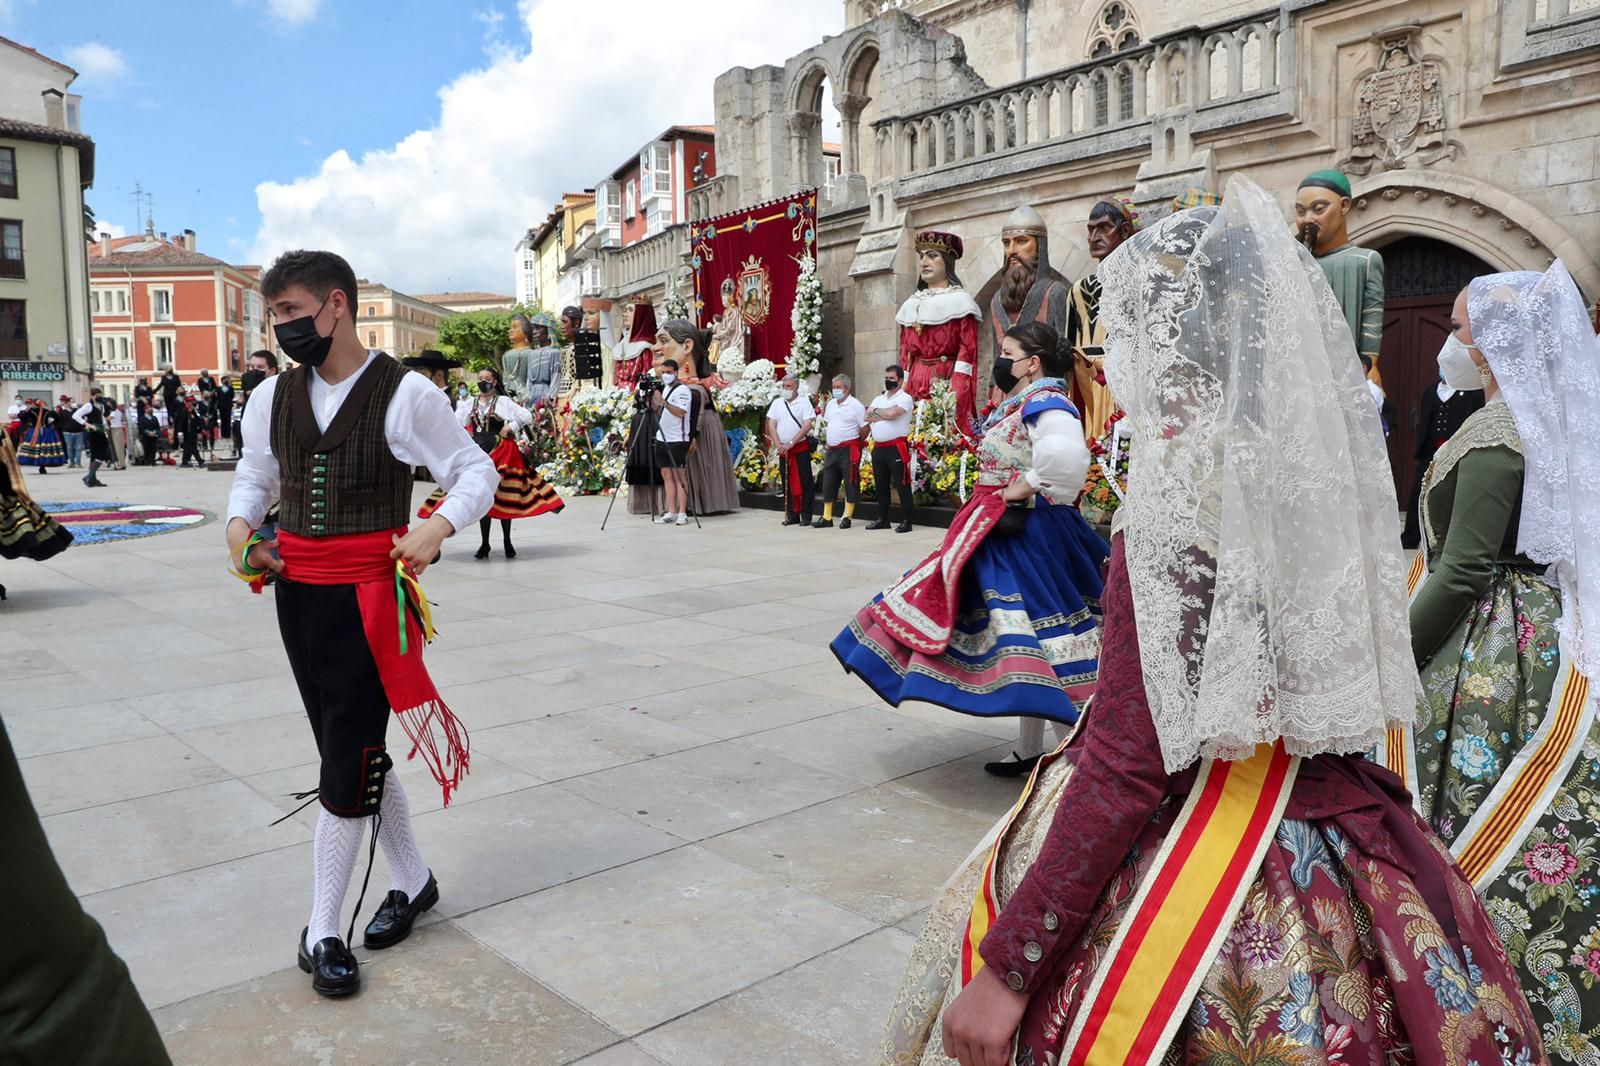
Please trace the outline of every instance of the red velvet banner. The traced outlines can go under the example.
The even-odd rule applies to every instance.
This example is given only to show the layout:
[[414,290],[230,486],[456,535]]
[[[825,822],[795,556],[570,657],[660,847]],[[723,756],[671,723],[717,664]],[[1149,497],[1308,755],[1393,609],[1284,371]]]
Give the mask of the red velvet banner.
[[744,315],[750,336],[744,360],[769,359],[782,369],[791,351],[794,331],[791,319],[802,259],[814,255],[817,196],[814,189],[691,225],[691,264],[695,273],[693,310],[700,325],[709,326],[730,301]]

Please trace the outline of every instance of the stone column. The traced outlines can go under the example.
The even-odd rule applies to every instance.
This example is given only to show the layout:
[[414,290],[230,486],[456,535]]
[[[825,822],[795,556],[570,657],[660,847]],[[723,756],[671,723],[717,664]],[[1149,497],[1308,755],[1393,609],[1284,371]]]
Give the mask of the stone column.
[[860,159],[860,118],[870,99],[861,93],[844,93],[834,102],[841,117],[841,175],[862,174]]
[[820,166],[820,115],[815,112],[791,112],[788,117],[788,127],[790,135],[792,170],[795,188],[821,187],[823,175],[817,173]]

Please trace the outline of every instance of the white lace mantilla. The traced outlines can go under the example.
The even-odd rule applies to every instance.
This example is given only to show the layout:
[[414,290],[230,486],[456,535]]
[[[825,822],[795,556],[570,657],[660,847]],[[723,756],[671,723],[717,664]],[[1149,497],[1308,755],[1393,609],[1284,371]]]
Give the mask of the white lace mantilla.
[[1412,658],[1398,511],[1377,410],[1366,387],[1348,327],[1320,267],[1291,236],[1273,197],[1239,176],[1228,183],[1223,205],[1177,213],[1129,240],[1100,266],[1109,384],[1130,417],[1141,451],[1131,469],[1122,527],[1146,688],[1166,767],[1174,773],[1201,757],[1236,759],[1279,739],[1293,755],[1367,750],[1393,725],[1413,722],[1422,690]]
[[1468,288],[1468,319],[1474,345],[1484,354],[1514,418],[1522,443],[1526,469],[1517,548],[1528,559],[1547,565],[1562,594],[1563,612],[1560,628],[1573,650],[1576,668],[1593,679],[1600,670],[1600,343],[1589,320],[1587,305],[1563,263],[1558,260],[1546,271],[1499,274],[1476,278]]
[[967,317],[982,319],[982,313],[977,303],[967,290],[959,286],[940,289],[932,288],[917,290],[903,303],[896,316],[897,323],[902,327],[932,326]]

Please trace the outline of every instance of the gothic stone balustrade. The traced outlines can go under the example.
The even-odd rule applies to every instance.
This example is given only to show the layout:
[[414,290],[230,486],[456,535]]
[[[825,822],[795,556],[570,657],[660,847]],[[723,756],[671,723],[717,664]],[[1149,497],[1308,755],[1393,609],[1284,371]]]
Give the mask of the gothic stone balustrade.
[[687,191],[687,202],[689,217],[692,221],[702,221],[733,212],[744,206],[740,201],[739,181],[736,175],[718,175]]
[[660,233],[627,247],[603,252],[605,291],[617,296],[626,296],[664,284],[670,273],[682,265],[689,254],[688,224],[679,224],[667,228]]
[[1275,12],[1170,36],[924,112],[885,118],[873,123],[882,178],[897,178],[903,192],[916,192],[923,176],[942,183],[961,179],[951,171],[988,163],[1014,165],[1016,154],[1056,147],[1065,158],[1088,156],[1148,144],[1163,115],[1190,114],[1196,130],[1219,127],[1286,110],[1295,83],[1288,15]]

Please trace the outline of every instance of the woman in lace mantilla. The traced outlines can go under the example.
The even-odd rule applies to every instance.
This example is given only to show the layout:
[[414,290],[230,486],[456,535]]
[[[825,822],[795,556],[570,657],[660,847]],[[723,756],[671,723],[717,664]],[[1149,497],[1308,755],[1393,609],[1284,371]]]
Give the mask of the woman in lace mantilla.
[[1111,384],[1145,446],[1132,473],[1106,585],[1103,651],[1092,710],[1065,751],[1042,763],[1021,807],[960,870],[928,916],[880,1050],[881,1063],[1048,1066],[1094,1056],[1110,1028],[1148,1025],[1145,1014],[1084,1025],[1111,992],[1104,973],[1154,910],[1140,894],[1153,870],[1182,872],[1201,850],[1164,852],[1163,843],[1193,830],[1189,792],[1263,756],[1288,765],[1251,852],[1222,855],[1239,887],[1206,905],[1218,932],[1212,947],[1185,957],[1179,995],[1162,1004],[1162,1025],[1127,1062],[1542,1063],[1538,1033],[1486,914],[1393,775],[1354,754],[1415,714],[1417,681],[1409,658],[1397,506],[1389,480],[1363,477],[1384,455],[1383,435],[1359,371],[1349,333],[1320,269],[1289,235],[1271,196],[1237,176],[1219,206],[1183,211],[1130,240],[1103,264]]

